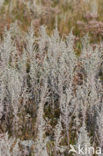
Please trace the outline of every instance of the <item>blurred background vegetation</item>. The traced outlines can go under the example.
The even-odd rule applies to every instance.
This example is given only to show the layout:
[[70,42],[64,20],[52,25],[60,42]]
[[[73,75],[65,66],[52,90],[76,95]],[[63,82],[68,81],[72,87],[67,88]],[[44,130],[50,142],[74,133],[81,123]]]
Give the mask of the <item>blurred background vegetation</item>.
[[1,0],[0,9],[0,36],[1,34],[1,37],[5,27],[6,26],[9,28],[10,23],[17,21],[20,27],[23,31],[27,31],[28,27],[31,23],[31,20],[35,28],[35,31],[38,32],[40,26],[42,25],[46,25],[48,33],[51,34],[55,26],[56,20],[57,20],[59,32],[62,37],[65,37],[71,30],[72,29],[74,34],[76,37],[76,42],[78,45],[78,47],[82,46],[78,43],[80,42],[80,38],[84,36],[87,32],[89,34],[91,38],[91,42],[95,43],[96,42],[101,41],[103,38],[103,0]]

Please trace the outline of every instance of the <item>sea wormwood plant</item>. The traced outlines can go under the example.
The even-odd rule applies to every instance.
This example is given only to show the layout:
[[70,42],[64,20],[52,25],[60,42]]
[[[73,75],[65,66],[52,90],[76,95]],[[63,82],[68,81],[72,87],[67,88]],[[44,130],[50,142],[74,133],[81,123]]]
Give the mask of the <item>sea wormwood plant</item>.
[[[57,27],[54,30],[53,34],[49,36],[46,31],[46,27],[42,26],[40,29],[38,36],[35,35],[32,23],[27,33],[22,32],[23,36],[13,30],[16,28],[16,23],[15,26],[11,25],[10,29],[5,29],[5,31],[2,42],[0,44],[0,114],[0,133],[6,133],[8,130],[8,135],[14,137],[23,141],[31,140],[30,146],[25,150],[27,153],[38,156],[42,153],[42,155],[50,155],[50,152],[53,156],[56,155],[67,155],[70,148],[70,144],[74,144],[76,145],[79,141],[84,139],[84,133],[91,145],[98,145],[102,146],[102,137],[100,143],[98,140],[102,135],[101,126],[102,120],[100,119],[102,114],[102,104],[103,94],[102,90],[103,88],[102,84],[99,80],[97,75],[99,67],[102,62],[101,58],[103,51],[102,47],[98,44],[94,49],[90,43],[88,35],[84,36],[82,39],[82,52],[80,56],[76,56],[74,46],[75,37],[72,31],[70,33],[64,40],[60,36]],[[22,51],[18,49],[16,44],[19,39],[23,43],[22,47]],[[80,74],[84,74],[84,77],[82,79],[82,83],[79,83],[81,79]],[[8,136],[7,142],[9,143],[10,139]],[[96,131],[98,135],[95,134],[95,130]],[[91,138],[91,142],[90,142],[89,138]]]

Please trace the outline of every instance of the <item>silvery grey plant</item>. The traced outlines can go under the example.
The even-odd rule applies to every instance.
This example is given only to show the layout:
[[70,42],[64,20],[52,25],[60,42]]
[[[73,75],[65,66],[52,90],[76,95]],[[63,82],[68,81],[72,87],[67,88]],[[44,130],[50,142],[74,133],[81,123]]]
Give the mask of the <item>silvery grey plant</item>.
[[[90,43],[88,35],[84,36],[82,40],[82,52],[79,58],[75,54],[74,46],[75,38],[72,31],[71,31],[64,41],[60,36],[57,27],[54,30],[53,34],[49,37],[46,32],[46,27],[42,26],[37,37],[34,32],[32,23],[27,33],[23,33],[23,39],[17,31],[12,31],[16,28],[17,23],[13,25],[12,24],[9,30],[5,29],[4,38],[0,45],[0,117],[1,125],[3,125],[5,119],[6,121],[5,126],[10,120],[10,126],[12,127],[12,131],[11,135],[17,137],[20,132],[26,131],[26,126],[30,128],[27,128],[38,135],[31,138],[34,143],[33,155],[39,156],[42,150],[42,155],[49,155],[48,148],[48,143],[53,142],[55,153],[55,155],[61,153],[62,155],[68,151],[71,142],[71,138],[73,133],[72,130],[75,130],[75,136],[78,137],[78,142],[82,143],[84,141],[90,143],[89,134],[90,136],[92,131],[94,135],[97,130],[100,140],[100,144],[102,147],[102,136],[100,134],[102,130],[101,124],[102,122],[101,115],[102,117],[102,83],[100,83],[97,76],[98,70],[102,61],[101,55],[102,51],[98,44],[94,49]],[[24,43],[22,52],[18,54],[16,42],[20,38]],[[83,73],[85,78],[83,78],[82,83],[78,83],[78,75]],[[51,134],[48,134],[46,122],[47,120],[50,125],[51,129]],[[92,127],[89,125],[87,120],[96,125]],[[96,145],[95,139],[97,138],[96,136],[91,136],[94,137],[93,144]],[[62,143],[63,139],[67,140],[65,144]],[[6,133],[7,128],[3,129]],[[93,123],[95,118],[98,119]],[[53,150],[51,147],[51,154]],[[15,147],[15,151],[18,147]],[[98,129],[95,128],[97,125]],[[10,119],[11,113],[12,115]],[[31,122],[35,120],[35,122]],[[9,141],[9,137],[7,140]],[[75,142],[75,138],[73,141]]]

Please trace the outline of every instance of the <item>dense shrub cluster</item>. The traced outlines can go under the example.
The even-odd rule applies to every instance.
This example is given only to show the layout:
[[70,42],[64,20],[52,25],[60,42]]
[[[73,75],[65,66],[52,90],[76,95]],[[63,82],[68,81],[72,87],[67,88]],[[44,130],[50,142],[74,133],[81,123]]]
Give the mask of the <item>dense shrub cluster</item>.
[[[28,155],[37,156],[67,156],[76,154],[74,153],[69,153],[71,144],[78,146],[78,144],[84,146],[103,147],[103,122],[102,118],[103,110],[103,62],[102,58],[103,52],[103,43],[93,46],[89,42],[89,36],[87,35],[82,38],[82,47],[80,56],[76,56],[74,47],[75,37],[71,31],[64,41],[59,35],[57,27],[54,30],[51,36],[47,35],[45,26],[40,26],[39,35],[35,35],[32,23],[27,33],[21,32],[16,22],[15,24],[11,24],[10,29],[6,28],[1,42],[0,43],[0,152],[1,156],[30,156]],[[88,154],[85,155],[93,155],[92,153]],[[84,154],[80,153],[81,156]]]

